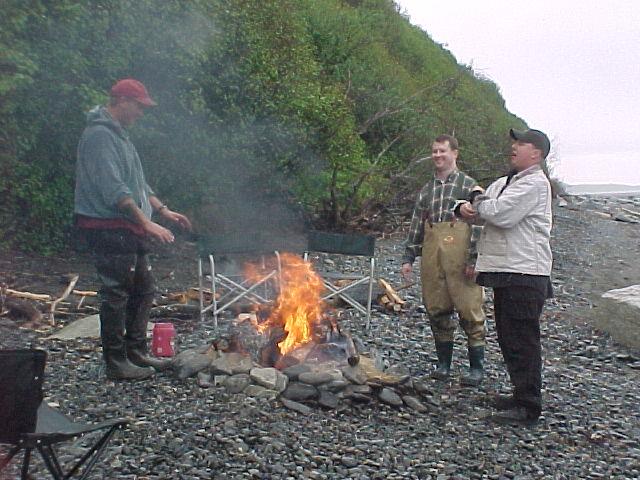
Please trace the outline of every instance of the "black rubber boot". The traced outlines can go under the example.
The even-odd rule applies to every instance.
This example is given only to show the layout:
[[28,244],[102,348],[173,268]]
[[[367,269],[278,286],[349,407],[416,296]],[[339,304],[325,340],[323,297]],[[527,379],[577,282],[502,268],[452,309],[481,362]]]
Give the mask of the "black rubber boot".
[[477,386],[482,382],[483,376],[484,350],[485,352],[484,346],[478,346],[476,347],[469,347],[468,350],[470,369],[468,375],[464,375],[461,380],[462,385]]
[[171,366],[172,361],[168,359],[160,359],[149,355],[145,344],[145,347],[131,347],[127,344],[127,358],[134,364],[141,367],[152,367],[159,372],[167,369]]
[[111,289],[112,294],[109,302],[103,301],[100,312],[101,336],[104,360],[106,364],[106,374],[107,378],[117,380],[138,380],[147,378],[151,376],[155,373],[152,368],[144,367],[139,367],[128,360],[126,350],[124,332],[124,327],[126,312],[126,307],[124,295],[115,295],[119,290]]
[[438,359],[436,370],[431,373],[431,377],[438,380],[448,380],[450,376],[453,351],[453,342],[436,342],[436,351]]
[[518,404],[515,399],[512,395],[495,395],[491,400],[493,407],[498,410],[508,410],[514,408],[518,406]]
[[[142,367],[152,367],[158,371],[166,370],[171,364],[170,360],[156,358],[149,355],[146,336],[149,316],[153,301],[154,295],[151,282],[151,278],[143,274],[141,275],[137,272],[137,278],[140,284],[148,293],[130,296],[127,303],[126,330],[126,335],[125,337],[127,356],[130,361],[136,365]],[[143,270],[147,263],[141,261]]]
[[119,380],[139,380],[148,378],[154,375],[154,370],[149,367],[141,367],[134,364],[127,359],[124,348],[119,349],[108,348],[103,351],[103,354],[106,365],[106,375],[108,379]]

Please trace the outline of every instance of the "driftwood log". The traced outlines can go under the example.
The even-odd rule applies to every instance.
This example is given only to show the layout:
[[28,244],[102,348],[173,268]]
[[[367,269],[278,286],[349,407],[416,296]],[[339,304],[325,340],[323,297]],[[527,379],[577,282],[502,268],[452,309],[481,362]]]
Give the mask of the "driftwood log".
[[402,287],[395,289],[384,279],[380,278],[378,282],[383,291],[383,293],[377,297],[377,302],[388,310],[396,312],[400,312],[403,308],[406,302],[396,292],[414,285],[415,283],[402,286]]
[[23,300],[12,298],[5,298],[0,309],[7,312],[5,313],[14,320],[23,319],[27,320],[28,323],[35,324],[41,322],[42,318],[42,313],[30,303]]

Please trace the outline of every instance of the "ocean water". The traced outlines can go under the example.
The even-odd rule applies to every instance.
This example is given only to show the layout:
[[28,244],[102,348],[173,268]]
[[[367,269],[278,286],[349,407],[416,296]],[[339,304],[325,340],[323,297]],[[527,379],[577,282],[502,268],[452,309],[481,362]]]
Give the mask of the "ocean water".
[[640,186],[611,184],[583,184],[581,185],[567,185],[567,193],[571,195],[602,195],[625,196],[640,196]]

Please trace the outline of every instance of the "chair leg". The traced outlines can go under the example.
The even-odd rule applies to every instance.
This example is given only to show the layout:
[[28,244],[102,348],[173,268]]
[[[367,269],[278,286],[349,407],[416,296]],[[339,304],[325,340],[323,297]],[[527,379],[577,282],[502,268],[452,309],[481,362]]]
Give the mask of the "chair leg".
[[198,277],[199,297],[200,321],[203,322],[204,320],[204,315],[203,310],[204,308],[203,277],[202,258],[199,256],[197,264],[198,270]]
[[85,467],[82,475],[79,480],[85,479],[93,469],[96,463],[103,453],[108,443],[118,427],[117,425],[114,425],[104,434],[96,444],[92,446],[90,450],[86,452],[83,456],[64,477],[66,479],[72,477],[81,466],[91,457],[91,458]]
[[216,277],[215,260],[213,255],[209,255],[210,268],[211,276],[211,286],[213,307],[214,321],[214,327],[217,332],[218,324],[218,305],[216,287]]
[[22,480],[26,480],[30,477],[28,477],[29,464],[30,466],[31,453],[32,449],[30,448],[26,448],[25,451],[24,455],[22,468],[21,473],[21,478]]
[[371,321],[371,309],[373,289],[374,276],[375,266],[375,259],[371,257],[370,262],[370,266],[369,287],[367,305],[366,329],[369,330]]
[[46,446],[38,445],[37,448],[41,455],[47,468],[55,480],[64,480],[65,477],[55,454],[52,447],[49,445]]

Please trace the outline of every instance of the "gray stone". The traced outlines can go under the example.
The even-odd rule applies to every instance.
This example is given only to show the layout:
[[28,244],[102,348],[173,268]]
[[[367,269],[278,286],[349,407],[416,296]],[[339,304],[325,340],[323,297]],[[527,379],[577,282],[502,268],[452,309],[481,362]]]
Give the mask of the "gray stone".
[[342,464],[349,468],[353,468],[358,466],[360,464],[359,463],[356,458],[355,458],[351,456],[343,456],[341,459]]
[[339,397],[334,394],[328,391],[321,391],[318,400],[318,404],[325,408],[332,409],[336,409],[339,404]]
[[624,288],[611,290],[604,293],[601,300],[596,308],[592,309],[592,316],[597,327],[608,332],[615,340],[628,347],[637,349],[640,348],[640,285],[632,285]]
[[370,386],[366,384],[364,385],[355,385],[351,384],[344,389],[344,393],[345,397],[353,396],[351,395],[355,394],[366,395],[370,394],[372,390]]
[[262,394],[267,390],[266,388],[259,385],[251,384],[244,389],[243,393],[249,396],[254,397],[258,397]]
[[318,397],[318,390],[313,386],[308,384],[297,382],[290,382],[288,386],[284,392],[282,392],[282,396],[288,399],[296,401],[302,401],[307,400]]
[[211,363],[210,370],[213,375],[225,375],[229,376],[233,375],[233,371],[227,355],[227,354],[223,353]]
[[213,385],[216,386],[223,386],[229,376],[227,375],[216,375],[214,376],[213,377]]
[[281,393],[286,389],[288,382],[288,377],[281,372],[274,368],[271,367],[267,368],[253,368],[250,372],[251,379],[256,383],[264,387]]
[[228,377],[224,383],[227,392],[233,394],[242,392],[251,382],[250,378],[248,374],[239,374]]
[[357,393],[352,393],[348,398],[352,401],[358,403],[368,403],[371,401],[371,397],[368,395]]
[[308,364],[304,363],[300,363],[286,368],[282,371],[290,380],[297,380],[299,375],[304,372],[308,372],[312,369]]
[[347,366],[342,369],[342,373],[345,379],[349,380],[352,383],[361,385],[366,383],[368,378],[366,373],[362,369],[357,366],[355,367]]
[[343,378],[342,374],[338,371],[311,371],[302,373],[298,377],[298,381],[312,385],[318,385],[328,383],[332,381],[340,380]]
[[392,406],[397,407],[402,406],[404,402],[400,396],[391,388],[383,388],[378,395],[378,397],[382,402]]
[[343,379],[340,380],[334,380],[326,384],[321,385],[317,388],[320,390],[327,390],[331,392],[335,392],[340,391],[346,388],[348,386],[353,384]]
[[312,409],[309,407],[300,403],[281,397],[280,400],[285,407],[303,414],[308,415],[312,412]]
[[213,360],[217,359],[217,352],[212,348],[208,348],[202,353],[197,349],[186,350],[178,354],[175,358],[172,364],[172,368],[175,376],[180,379],[184,379],[194,375],[198,372],[203,370],[209,367]]
[[212,362],[211,367],[211,374],[217,374],[234,375],[242,373],[248,374],[254,365],[251,357],[247,354],[236,352],[230,352],[228,353],[221,353],[219,357]]
[[[47,339],[71,340],[78,338],[100,338],[100,318],[98,313],[93,315],[87,316],[74,321],[60,330],[45,338]],[[153,328],[153,324],[150,321],[149,325]]]
[[409,395],[405,395],[401,397],[405,404],[415,411],[422,413],[427,412],[429,409],[416,398]]
[[212,380],[211,375],[207,372],[203,371],[199,371],[197,375],[197,385],[203,388],[208,388],[214,385],[212,383],[211,380]]

